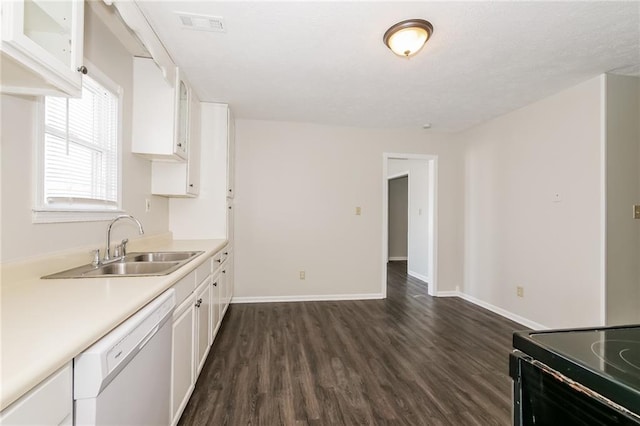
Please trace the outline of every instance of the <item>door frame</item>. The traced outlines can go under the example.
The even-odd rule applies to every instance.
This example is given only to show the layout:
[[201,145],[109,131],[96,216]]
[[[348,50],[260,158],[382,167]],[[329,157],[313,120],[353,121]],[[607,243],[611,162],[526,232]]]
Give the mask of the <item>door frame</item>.
[[437,212],[438,192],[438,155],[402,153],[383,153],[382,194],[382,237],[381,264],[382,268],[381,293],[383,298],[387,298],[387,270],[388,248],[388,163],[390,159],[424,160],[429,162],[429,189],[428,198],[429,202],[428,211],[428,223],[429,235],[427,244],[429,256],[428,265],[428,294],[432,296],[437,296],[438,290],[437,256],[438,240]]

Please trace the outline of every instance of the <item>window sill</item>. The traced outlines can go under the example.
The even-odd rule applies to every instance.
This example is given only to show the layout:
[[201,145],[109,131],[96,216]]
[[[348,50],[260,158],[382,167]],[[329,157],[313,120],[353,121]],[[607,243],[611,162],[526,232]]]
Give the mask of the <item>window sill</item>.
[[32,212],[32,223],[58,223],[81,222],[88,222],[109,221],[114,219],[118,215],[125,212],[122,210],[79,210],[75,211],[63,210],[34,210]]

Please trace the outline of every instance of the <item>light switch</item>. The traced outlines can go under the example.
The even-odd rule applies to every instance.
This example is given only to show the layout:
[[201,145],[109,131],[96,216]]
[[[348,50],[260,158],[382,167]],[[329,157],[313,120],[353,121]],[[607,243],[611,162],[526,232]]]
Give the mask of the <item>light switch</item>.
[[555,193],[554,193],[552,201],[555,203],[558,203],[562,201],[562,197],[561,193],[557,192]]
[[640,219],[640,205],[634,205],[633,208],[633,218],[636,219]]
[[357,215],[361,215],[361,207],[357,206],[355,210],[355,214]]

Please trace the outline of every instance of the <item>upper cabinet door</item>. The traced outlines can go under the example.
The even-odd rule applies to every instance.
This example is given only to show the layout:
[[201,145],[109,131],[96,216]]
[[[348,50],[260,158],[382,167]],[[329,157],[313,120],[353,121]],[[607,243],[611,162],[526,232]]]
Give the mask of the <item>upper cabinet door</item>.
[[233,198],[235,195],[235,121],[231,109],[227,109],[227,115],[227,183],[227,190],[226,194],[227,198]]
[[21,1],[2,1],[1,6],[2,18],[1,47],[2,59],[1,84],[0,89],[2,93],[8,93],[34,95],[58,95],[81,96],[81,79],[83,68],[84,1],[80,0],[54,1],[40,0],[23,0]]
[[176,139],[176,145],[175,150],[178,155],[185,158],[187,153],[189,118],[189,91],[186,83],[182,80],[178,79],[177,83],[178,89],[177,93],[179,98],[176,101],[177,114],[176,121],[176,128],[177,132]]
[[152,160],[174,161],[183,162],[188,159],[189,139],[188,125],[189,119],[189,111],[190,89],[186,82],[182,79],[180,70],[176,68],[173,72],[177,79],[170,82],[166,79],[162,70],[153,59],[134,57],[133,68],[133,110],[132,151]]

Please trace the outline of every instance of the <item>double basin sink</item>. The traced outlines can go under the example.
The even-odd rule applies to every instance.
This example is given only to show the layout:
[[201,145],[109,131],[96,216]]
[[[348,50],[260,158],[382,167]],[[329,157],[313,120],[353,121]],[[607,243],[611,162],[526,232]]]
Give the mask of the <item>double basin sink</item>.
[[131,253],[119,260],[99,265],[89,264],[41,277],[45,279],[90,278],[148,276],[166,275],[176,270],[190,261],[204,252],[202,251],[173,251],[171,252],[143,252]]

